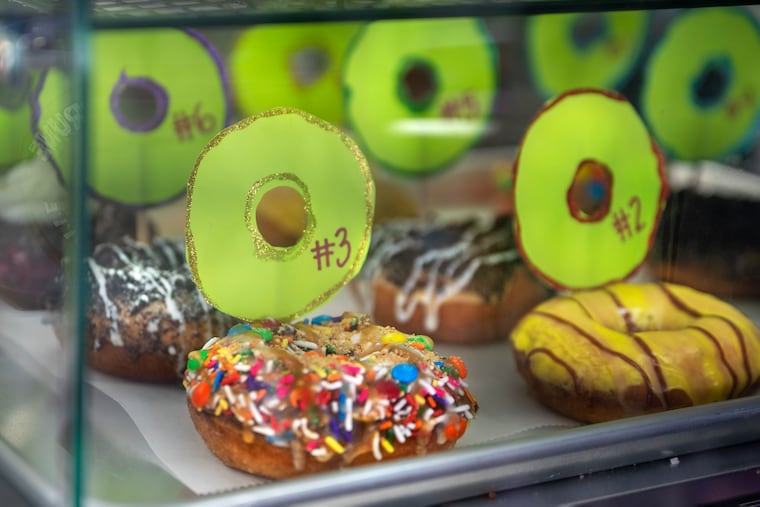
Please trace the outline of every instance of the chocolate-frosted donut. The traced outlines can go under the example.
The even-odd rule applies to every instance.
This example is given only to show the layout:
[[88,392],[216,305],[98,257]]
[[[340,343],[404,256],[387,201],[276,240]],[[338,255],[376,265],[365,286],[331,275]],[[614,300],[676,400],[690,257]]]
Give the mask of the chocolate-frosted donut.
[[88,261],[91,302],[88,312],[87,337],[89,362],[95,368],[104,372],[136,380],[153,381],[168,381],[181,379],[188,352],[201,346],[210,336],[223,333],[236,322],[207,303],[193,282],[185,260],[183,242],[157,238],[150,244],[140,243],[126,237],[117,243],[104,243],[97,246]]
[[372,316],[379,323],[393,326],[408,332],[434,334],[439,342],[481,342],[505,339],[517,320],[534,305],[548,297],[551,292],[534,278],[522,261],[515,243],[511,217],[506,216],[472,215],[463,218],[425,222],[417,220],[390,221],[375,228],[371,247],[362,275],[366,285],[371,286]]

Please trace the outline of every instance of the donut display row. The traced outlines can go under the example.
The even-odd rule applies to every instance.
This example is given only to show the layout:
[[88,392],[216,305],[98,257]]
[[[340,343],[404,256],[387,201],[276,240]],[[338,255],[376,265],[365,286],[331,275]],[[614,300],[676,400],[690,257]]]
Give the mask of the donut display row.
[[[106,217],[93,214],[93,243],[82,282],[91,297],[84,316],[85,359],[95,371],[130,382],[162,383],[184,406],[200,439],[224,465],[258,476],[281,479],[449,450],[473,427],[481,407],[468,382],[484,373],[451,350],[468,351],[489,343],[503,348],[536,404],[584,424],[673,410],[755,394],[760,383],[760,331],[753,321],[717,291],[702,291],[698,282],[674,283],[649,258],[660,241],[686,244],[678,221],[692,220],[665,214],[672,202],[667,158],[747,156],[758,124],[756,69],[747,61],[760,54],[756,25],[743,10],[723,8],[682,12],[671,20],[655,48],[647,48],[651,18],[641,12],[531,17],[524,27],[536,94],[545,96],[525,123],[509,169],[511,210],[501,214],[477,201],[459,216],[420,212],[408,220],[376,221],[375,166],[422,189],[494,133],[511,96],[501,88],[502,45],[484,21],[470,18],[260,26],[239,32],[224,54],[193,29],[105,30],[94,37],[92,95],[89,191],[93,199],[140,221],[146,211],[181,204],[182,237],[166,238],[115,227],[101,235]],[[66,129],[77,126],[79,108],[67,103],[65,74],[52,67],[42,72],[28,88],[35,157],[0,174],[12,190],[0,195],[2,216],[12,224],[0,245],[0,277],[7,300],[22,308],[54,307],[59,318],[69,288],[60,286],[66,188],[77,183]],[[350,293],[365,310],[323,315],[319,309],[337,295]],[[686,59],[681,39],[696,40],[695,32],[711,32]],[[628,87],[641,64],[645,69],[638,93]],[[68,340],[63,320],[53,320],[62,343]],[[40,255],[24,255],[32,242]],[[710,30],[714,21],[731,31]],[[573,43],[552,38],[559,31]]]
[[[222,56],[208,36],[192,30],[154,29],[129,32],[106,30],[96,33],[93,44],[96,66],[91,93],[93,137],[90,147],[93,171],[88,184],[94,196],[134,206],[156,206],[183,195],[188,168],[203,145],[234,118],[258,114],[273,107],[296,107],[350,131],[370,158],[384,168],[405,175],[428,176],[448,167],[499,127],[500,115],[516,107],[501,89],[504,71],[500,52],[505,43],[494,38],[495,29],[477,18],[255,26],[237,34],[227,55]],[[758,122],[760,77],[751,62],[760,47],[760,32],[753,16],[739,7],[683,11],[658,30],[656,43],[650,44],[652,15],[644,11],[543,15],[526,18],[524,46],[528,75],[540,100],[548,100],[570,89],[590,87],[622,92],[637,107],[658,143],[670,157],[683,160],[714,159],[747,154],[755,143]],[[65,79],[57,69],[50,69],[19,84],[0,107],[0,126],[15,135],[32,133],[65,182],[71,177],[65,130],[79,114],[76,105],[67,104]],[[12,145],[24,148],[7,163],[29,156],[34,141],[25,138]],[[173,54],[182,54],[194,64],[175,58]]]
[[[95,36],[93,57],[99,62],[93,82],[90,191],[96,199],[132,209],[162,207],[186,195],[186,179],[201,148],[237,115],[255,114],[275,105],[293,105],[346,129],[373,163],[402,175],[434,176],[475,147],[496,126],[507,103],[500,102],[502,42],[493,37],[494,29],[478,19],[456,19],[256,26],[236,35],[227,54],[219,52],[208,36],[192,30],[101,31]],[[689,159],[747,153],[754,144],[758,114],[756,66],[746,62],[758,51],[755,19],[741,8],[718,8],[680,12],[661,29],[657,45],[648,49],[645,43],[652,33],[650,14],[633,12],[532,16],[525,23],[526,61],[536,89],[543,98],[557,97],[563,90],[585,86],[628,92],[633,71],[641,70],[640,90],[628,96],[666,156]],[[49,159],[64,184],[70,184],[68,133],[79,117],[77,104],[67,104],[65,76],[53,67],[4,88],[1,122],[8,130],[7,138],[29,134],[21,125],[32,125],[34,139],[25,137],[12,143],[20,155],[0,161],[3,168],[41,152]],[[33,223],[40,229],[61,222],[53,210]],[[699,51],[687,50],[695,32],[702,34]],[[451,34],[444,43],[431,43],[437,30]],[[172,56],[179,53],[194,61],[192,67]],[[371,60],[377,65],[368,70],[361,63]],[[262,51],[262,47],[284,48],[280,51]],[[44,203],[51,210],[59,205],[52,201]],[[405,41],[398,48],[387,41]],[[621,208],[614,201],[612,213]]]

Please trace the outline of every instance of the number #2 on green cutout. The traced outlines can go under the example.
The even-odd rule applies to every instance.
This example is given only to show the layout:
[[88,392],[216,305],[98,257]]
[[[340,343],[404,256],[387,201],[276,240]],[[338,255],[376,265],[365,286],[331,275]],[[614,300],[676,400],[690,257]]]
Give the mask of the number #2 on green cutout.
[[[197,160],[189,182],[186,230],[188,260],[196,283],[208,301],[222,311],[244,320],[253,320],[266,317],[291,320],[313,310],[328,300],[358,273],[368,250],[374,211],[374,186],[368,164],[356,144],[336,127],[312,115],[293,108],[278,108],[253,116],[223,130],[208,144]],[[268,192],[286,187],[301,196],[305,217],[302,234],[291,246],[278,246],[268,240],[257,219],[257,210]]]
[[623,96],[615,92],[593,89],[577,89],[563,93],[542,108],[529,126],[521,144],[515,165],[514,178],[516,233],[522,255],[534,272],[552,286],[563,289],[580,289],[596,287],[628,278],[642,265],[651,247],[668,192],[661,154],[634,108]]

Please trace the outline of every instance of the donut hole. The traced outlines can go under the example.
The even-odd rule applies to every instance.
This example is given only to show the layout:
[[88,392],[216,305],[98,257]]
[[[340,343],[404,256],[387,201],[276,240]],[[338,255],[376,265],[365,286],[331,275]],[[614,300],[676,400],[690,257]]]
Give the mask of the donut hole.
[[166,91],[157,83],[150,79],[141,77],[135,78],[129,78],[122,74],[111,95],[111,111],[120,126],[132,132],[146,132],[154,129],[161,124],[166,115],[168,106],[168,97]]
[[435,97],[437,89],[437,79],[434,67],[429,62],[417,59],[413,59],[408,61],[403,65],[398,82],[398,93],[400,100],[408,106],[413,111],[418,112],[426,109],[433,101]]
[[608,31],[607,19],[603,13],[587,13],[576,18],[571,27],[571,40],[578,49],[585,50],[605,39]]
[[692,86],[692,97],[695,104],[706,108],[711,107],[721,102],[727,93],[731,79],[731,64],[728,58],[722,57],[708,61],[694,80]]
[[291,73],[296,84],[300,87],[307,88],[318,82],[325,75],[331,64],[331,58],[326,49],[318,46],[311,46],[302,48],[294,52],[290,57],[289,62]]
[[255,213],[257,227],[264,240],[272,246],[279,247],[291,247],[298,243],[303,236],[307,223],[306,203],[303,197],[296,189],[286,186],[278,186],[269,190],[262,196]]
[[596,160],[587,159],[582,161],[578,166],[567,194],[568,205],[572,216],[581,222],[594,222],[603,219],[608,213],[611,199],[612,173],[606,165]]

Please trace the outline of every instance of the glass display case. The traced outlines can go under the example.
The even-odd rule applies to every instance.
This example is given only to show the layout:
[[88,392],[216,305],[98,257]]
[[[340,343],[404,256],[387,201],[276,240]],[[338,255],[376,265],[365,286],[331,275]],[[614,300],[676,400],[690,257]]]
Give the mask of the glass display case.
[[[760,8],[750,3],[639,1],[411,1],[97,0],[90,2],[16,0],[0,4],[0,355],[5,379],[0,390],[0,473],[35,505],[263,505],[584,504],[685,496],[678,485],[689,484],[688,504],[706,504],[760,495],[760,399],[760,235],[754,222],[760,208]],[[344,312],[369,315],[379,324],[399,329],[376,343],[414,357],[369,386],[355,357],[303,339],[282,346],[303,356],[341,357],[343,383],[331,404],[327,436],[316,435],[293,411],[315,413],[319,392],[302,396],[282,377],[266,387],[251,369],[279,366],[237,363],[220,375],[212,338],[245,331],[268,343],[263,318],[316,325]],[[345,455],[367,453],[371,464],[275,479],[238,470],[209,449],[195,417],[213,403],[209,416],[249,421],[226,436],[227,446],[243,449],[257,438],[287,452],[294,463],[351,462]],[[445,450],[423,453],[427,440],[403,459],[387,459],[409,439],[418,438],[426,427]],[[380,431],[364,425],[375,397],[383,399],[389,426]],[[330,386],[329,367],[304,366],[294,377]],[[237,408],[233,382],[241,378],[253,401]],[[437,354],[430,379],[421,378],[433,340]],[[265,411],[286,405],[289,416],[280,420]]]

